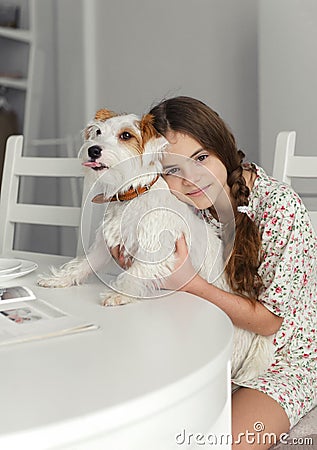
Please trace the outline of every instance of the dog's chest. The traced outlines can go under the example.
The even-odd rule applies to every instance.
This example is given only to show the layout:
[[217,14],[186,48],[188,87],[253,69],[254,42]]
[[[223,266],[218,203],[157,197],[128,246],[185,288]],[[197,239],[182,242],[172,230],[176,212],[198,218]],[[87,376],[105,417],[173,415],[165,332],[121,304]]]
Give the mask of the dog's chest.
[[137,240],[138,229],[142,226],[144,226],[144,219],[146,220],[148,210],[144,204],[144,202],[140,202],[139,199],[135,199],[138,201],[118,202],[108,205],[104,215],[103,224],[103,232],[104,238],[108,246],[112,247],[119,244],[124,244],[134,236],[134,239]]
[[151,191],[130,201],[124,202],[115,202],[107,205],[103,221],[103,234],[107,245],[111,247],[118,244],[135,241],[140,242],[141,239],[146,246],[147,241],[153,241],[160,233],[163,230],[169,229],[174,234],[179,235],[181,224],[177,223],[182,221],[182,214],[179,214],[171,204],[170,199],[171,194],[166,191]]

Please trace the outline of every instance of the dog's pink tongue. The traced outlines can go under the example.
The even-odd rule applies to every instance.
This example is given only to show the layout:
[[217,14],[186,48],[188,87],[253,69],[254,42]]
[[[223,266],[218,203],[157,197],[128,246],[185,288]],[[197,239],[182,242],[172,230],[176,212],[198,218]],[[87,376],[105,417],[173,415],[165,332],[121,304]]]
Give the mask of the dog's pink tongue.
[[89,167],[100,167],[100,163],[93,161],[88,161],[81,164],[84,166]]

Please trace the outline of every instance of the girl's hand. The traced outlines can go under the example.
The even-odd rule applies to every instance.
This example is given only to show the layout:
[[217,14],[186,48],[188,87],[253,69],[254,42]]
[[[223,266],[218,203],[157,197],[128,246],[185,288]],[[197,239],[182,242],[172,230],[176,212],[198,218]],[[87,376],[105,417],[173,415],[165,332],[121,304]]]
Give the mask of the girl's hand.
[[197,273],[194,268],[192,264],[188,254],[188,250],[184,235],[176,242],[176,248],[175,252],[176,262],[173,272],[169,277],[165,278],[163,285],[163,289],[173,290],[177,290],[189,292],[193,292],[194,288],[201,278]]
[[132,264],[133,261],[131,256],[127,258],[125,255],[124,248],[118,245],[118,246],[112,248],[110,251],[113,257],[121,268],[125,270],[127,270]]
[[[165,289],[176,291],[184,291],[194,293],[201,280],[203,280],[196,272],[189,257],[187,245],[184,236],[178,239],[175,246],[175,251],[176,263],[172,274],[164,279],[162,286]],[[118,245],[110,250],[113,257],[122,269],[126,270],[131,266],[133,261],[132,257],[127,257],[125,254],[124,248]]]

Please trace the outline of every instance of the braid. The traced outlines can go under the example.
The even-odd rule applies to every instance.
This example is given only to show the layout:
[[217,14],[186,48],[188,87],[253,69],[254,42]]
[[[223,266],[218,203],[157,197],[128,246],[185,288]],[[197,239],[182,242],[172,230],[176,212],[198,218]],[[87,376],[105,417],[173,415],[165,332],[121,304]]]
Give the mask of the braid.
[[[225,255],[225,259],[227,260],[226,269],[227,278],[232,290],[251,299],[252,301],[257,299],[263,286],[261,278],[258,273],[258,269],[262,259],[261,250],[261,237],[257,226],[246,214],[237,211],[237,206],[247,206],[249,201],[248,199],[250,191],[243,176],[243,170],[241,163],[228,177],[228,184],[230,188],[233,201],[233,207],[235,211],[235,226],[229,227],[224,231]],[[238,154],[242,161],[244,156],[243,152],[239,149]]]

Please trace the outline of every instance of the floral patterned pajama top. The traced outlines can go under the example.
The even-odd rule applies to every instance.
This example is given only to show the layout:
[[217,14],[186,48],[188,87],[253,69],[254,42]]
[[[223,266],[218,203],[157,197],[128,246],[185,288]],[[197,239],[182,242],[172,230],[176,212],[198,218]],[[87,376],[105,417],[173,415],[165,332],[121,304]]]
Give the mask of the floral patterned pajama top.
[[265,288],[259,299],[270,311],[284,319],[281,327],[274,337],[275,353],[275,361],[264,374],[242,385],[264,392],[276,400],[286,411],[292,428],[317,402],[317,239],[305,207],[299,197],[291,187],[268,176],[263,169],[255,165],[257,174],[249,199],[249,217],[258,225],[261,234],[264,259],[259,269]]

